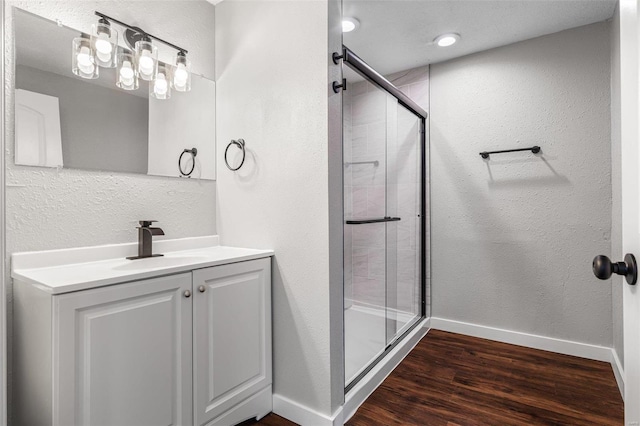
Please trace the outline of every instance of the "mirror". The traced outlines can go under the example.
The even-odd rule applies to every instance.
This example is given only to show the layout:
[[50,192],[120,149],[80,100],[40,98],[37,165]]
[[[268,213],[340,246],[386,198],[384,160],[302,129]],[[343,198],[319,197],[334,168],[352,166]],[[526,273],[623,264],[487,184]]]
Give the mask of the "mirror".
[[215,180],[215,82],[192,73],[191,92],[172,91],[171,99],[161,100],[149,96],[149,82],[140,79],[138,90],[126,91],[116,87],[116,68],[99,68],[98,79],[83,79],[71,72],[72,40],[83,33],[14,7],[15,37],[15,116],[16,134],[14,162],[18,165],[69,168]]

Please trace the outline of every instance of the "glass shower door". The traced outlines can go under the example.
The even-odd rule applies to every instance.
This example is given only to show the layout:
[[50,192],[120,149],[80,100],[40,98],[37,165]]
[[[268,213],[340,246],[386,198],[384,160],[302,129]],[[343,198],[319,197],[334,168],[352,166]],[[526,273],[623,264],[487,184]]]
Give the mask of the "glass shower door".
[[344,234],[345,244],[345,315],[344,319],[345,335],[345,379],[348,384],[361,374],[387,348],[386,321],[386,228],[383,220],[386,215],[386,129],[388,94],[365,80],[346,66],[344,71],[349,87],[343,94],[344,162],[344,194],[345,216]]
[[355,383],[370,368],[401,335],[421,318],[420,238],[421,150],[420,119],[400,104],[396,98],[376,85],[365,80],[347,66],[343,68],[348,87],[343,93],[345,241],[345,384]]
[[399,220],[387,223],[386,236],[386,323],[387,344],[392,344],[421,317],[421,273],[420,250],[422,190],[421,177],[421,120],[399,103],[396,98],[389,97],[387,109],[386,180],[386,216]]

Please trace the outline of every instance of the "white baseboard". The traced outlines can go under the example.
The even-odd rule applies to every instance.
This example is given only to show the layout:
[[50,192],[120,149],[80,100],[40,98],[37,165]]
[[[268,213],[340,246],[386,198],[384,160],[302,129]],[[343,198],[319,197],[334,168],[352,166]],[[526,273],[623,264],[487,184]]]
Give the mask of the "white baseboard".
[[342,426],[344,423],[342,413],[342,405],[333,415],[328,416],[311,409],[299,403],[278,394],[273,394],[273,412],[278,415],[300,425],[327,426]]
[[501,342],[569,355],[606,362],[611,362],[612,351],[610,347],[600,346],[542,336],[462,322],[431,317],[431,328],[434,329],[467,335]]
[[430,319],[423,319],[403,340],[386,355],[385,359],[381,361],[346,394],[342,412],[342,418],[345,423],[355,414],[357,410],[388,376],[402,361],[428,332],[430,324]]
[[623,400],[624,400],[624,371],[616,350],[612,348],[611,351],[611,356],[610,361],[616,381]]

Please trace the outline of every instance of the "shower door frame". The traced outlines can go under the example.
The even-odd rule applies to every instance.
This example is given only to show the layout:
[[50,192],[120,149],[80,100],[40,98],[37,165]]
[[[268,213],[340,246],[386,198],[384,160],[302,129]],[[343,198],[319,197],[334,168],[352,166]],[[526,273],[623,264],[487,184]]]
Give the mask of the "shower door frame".
[[[421,180],[420,205],[421,230],[420,235],[420,262],[421,316],[406,330],[400,335],[395,337],[392,343],[388,344],[383,352],[378,356],[345,387],[345,394],[349,391],[398,345],[410,333],[421,324],[427,313],[426,298],[426,282],[427,262],[430,262],[430,255],[427,259],[427,241],[425,234],[428,228],[426,209],[428,200],[427,185],[427,170],[426,121],[428,117],[428,113],[389,81],[370,66],[347,47],[343,45],[342,50],[342,61],[367,80],[392,96],[403,106],[420,119],[420,163],[421,167],[420,176]],[[343,224],[345,219],[343,210]]]

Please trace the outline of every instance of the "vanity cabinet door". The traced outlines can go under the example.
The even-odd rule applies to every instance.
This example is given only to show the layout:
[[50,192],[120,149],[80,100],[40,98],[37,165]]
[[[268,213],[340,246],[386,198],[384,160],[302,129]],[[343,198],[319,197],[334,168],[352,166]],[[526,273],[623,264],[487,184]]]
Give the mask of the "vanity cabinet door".
[[271,384],[272,379],[271,358],[271,268],[270,259],[259,259],[193,271],[194,309],[194,406],[195,425],[201,426],[206,424],[251,395]]
[[54,425],[137,425],[192,425],[192,298],[190,294],[192,288],[191,273],[183,273],[149,280],[54,296],[54,357],[53,361],[54,405]]

